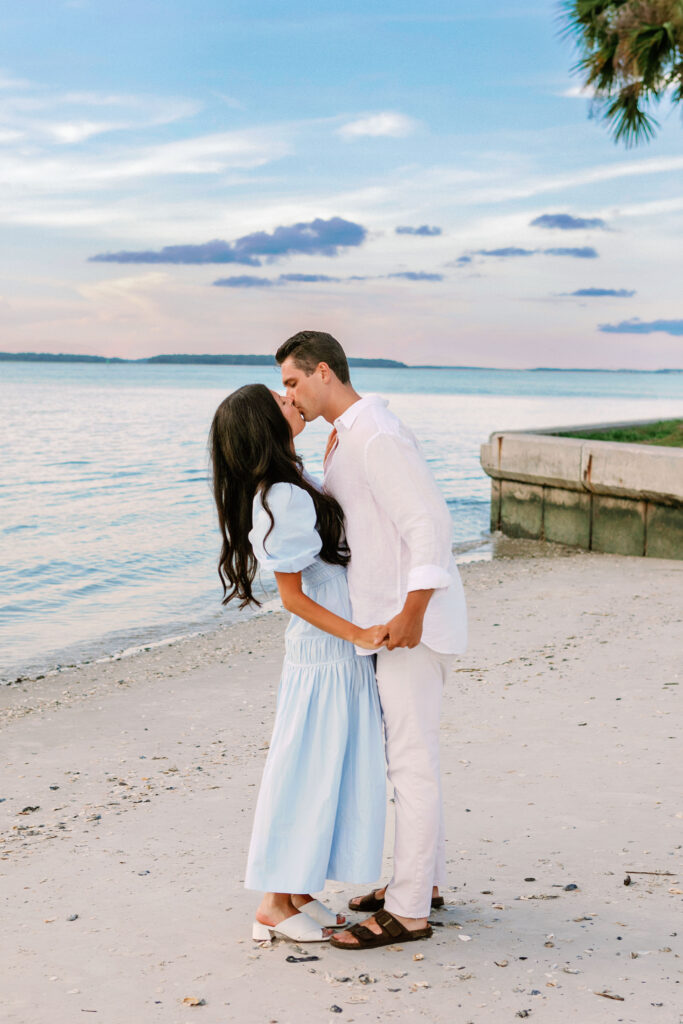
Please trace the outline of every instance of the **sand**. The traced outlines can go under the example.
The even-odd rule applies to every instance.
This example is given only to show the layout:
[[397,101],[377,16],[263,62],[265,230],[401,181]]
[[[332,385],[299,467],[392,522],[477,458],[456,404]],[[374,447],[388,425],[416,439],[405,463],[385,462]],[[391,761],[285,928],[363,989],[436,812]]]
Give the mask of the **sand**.
[[[89,665],[1,689],[0,886],[2,897],[1,1001],[6,1024],[68,1024],[87,1019],[111,1024],[365,1021],[512,1022],[525,1015],[538,1022],[677,1022],[681,1019],[682,827],[680,698],[683,574],[682,563],[510,545],[509,550],[537,556],[465,564],[463,572],[471,616],[471,648],[454,666],[445,697],[442,738],[450,881],[444,910],[433,913],[434,939],[394,949],[352,953],[321,945],[299,947],[280,941],[263,948],[249,938],[255,896],[241,886],[254,802],[270,733],[286,617],[278,613],[116,661]],[[357,889],[334,884],[323,897],[337,910]],[[285,958],[302,954],[320,959],[293,963]]]

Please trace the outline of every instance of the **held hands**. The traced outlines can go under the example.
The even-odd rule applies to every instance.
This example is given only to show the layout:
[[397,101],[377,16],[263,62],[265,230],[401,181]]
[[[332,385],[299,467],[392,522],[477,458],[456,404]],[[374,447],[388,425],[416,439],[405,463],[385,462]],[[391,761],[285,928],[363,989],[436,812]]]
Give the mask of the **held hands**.
[[424,616],[429,602],[434,592],[433,590],[422,589],[424,590],[409,591],[402,611],[387,623],[389,637],[386,643],[387,650],[391,651],[398,647],[414,648],[418,646],[422,638]]
[[405,609],[388,622],[385,628],[389,634],[386,643],[386,648],[390,651],[398,647],[414,648],[420,644],[423,627],[423,615],[406,614]]
[[388,627],[385,625],[377,625],[362,629],[358,629],[353,642],[359,647],[366,650],[375,650],[383,646],[388,638]]
[[422,636],[424,615],[434,590],[425,590],[409,591],[403,609],[385,625],[379,625],[357,630],[353,643],[364,649],[375,650],[384,646],[390,651],[398,647],[414,648],[418,646]]

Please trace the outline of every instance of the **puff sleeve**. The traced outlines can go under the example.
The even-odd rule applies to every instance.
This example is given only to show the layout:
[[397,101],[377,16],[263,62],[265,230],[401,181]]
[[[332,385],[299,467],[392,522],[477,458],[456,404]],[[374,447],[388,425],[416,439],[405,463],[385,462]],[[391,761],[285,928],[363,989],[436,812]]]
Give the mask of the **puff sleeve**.
[[264,508],[259,494],[254,497],[252,527],[248,538],[261,568],[274,572],[292,573],[299,572],[312,563],[322,546],[322,541],[316,529],[316,512],[312,498],[304,489],[288,483],[280,482],[270,488],[267,499],[274,521],[272,529],[270,517]]

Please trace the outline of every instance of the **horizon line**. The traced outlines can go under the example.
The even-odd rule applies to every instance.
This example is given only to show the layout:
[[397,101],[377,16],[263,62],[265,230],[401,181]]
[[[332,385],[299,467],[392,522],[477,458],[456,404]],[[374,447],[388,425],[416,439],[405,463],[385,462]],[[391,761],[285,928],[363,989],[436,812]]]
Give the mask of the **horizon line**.
[[[177,353],[161,353],[150,356],[133,358],[82,353],[18,352],[0,351],[0,361],[53,362],[93,362],[164,365],[267,365],[268,353],[211,353],[199,354]],[[397,369],[472,370],[500,372],[590,372],[613,373],[683,373],[683,367],[662,367],[655,369],[620,367],[613,368],[599,367],[526,366],[509,367],[462,364],[411,364],[388,357],[378,356],[366,356],[362,357],[348,356],[349,364],[361,368]],[[237,359],[238,364],[222,363],[226,359]],[[277,365],[273,355],[273,366]],[[253,359],[257,362],[249,363]]]

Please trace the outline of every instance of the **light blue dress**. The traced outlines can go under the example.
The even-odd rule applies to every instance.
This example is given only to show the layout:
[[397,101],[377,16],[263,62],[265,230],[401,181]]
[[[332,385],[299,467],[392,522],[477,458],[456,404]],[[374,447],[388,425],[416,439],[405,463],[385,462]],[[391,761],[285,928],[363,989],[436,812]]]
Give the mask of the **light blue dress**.
[[[285,657],[280,684],[274,728],[257,803],[245,880],[247,889],[276,892],[313,893],[321,891],[327,879],[357,883],[374,883],[381,875],[386,793],[381,713],[372,657],[357,656],[353,645],[318,629],[293,615],[285,633]],[[258,495],[253,502],[253,528],[248,537],[261,568],[279,572],[302,572],[302,589],[311,599],[346,619],[352,620],[345,568],[323,562],[318,556],[321,546],[313,500],[305,490],[292,484],[275,483],[267,497],[275,525],[266,538],[271,523]]]

